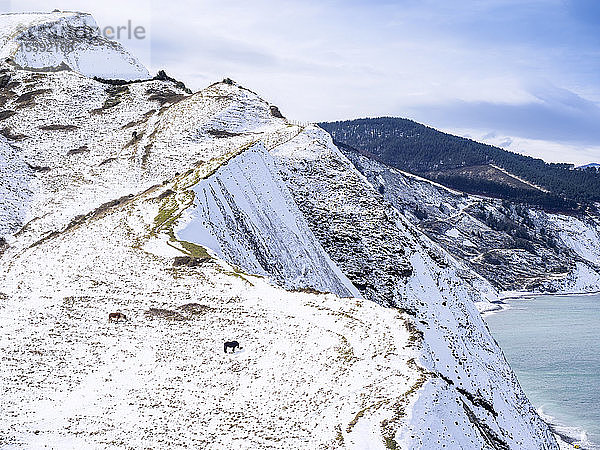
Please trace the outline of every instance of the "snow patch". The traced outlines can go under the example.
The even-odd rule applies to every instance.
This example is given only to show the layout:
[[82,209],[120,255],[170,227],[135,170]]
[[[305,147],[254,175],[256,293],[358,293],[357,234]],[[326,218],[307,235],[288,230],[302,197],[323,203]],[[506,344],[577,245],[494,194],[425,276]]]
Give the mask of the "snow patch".
[[460,236],[460,232],[455,228],[451,228],[445,232],[446,236],[454,238],[458,238]]

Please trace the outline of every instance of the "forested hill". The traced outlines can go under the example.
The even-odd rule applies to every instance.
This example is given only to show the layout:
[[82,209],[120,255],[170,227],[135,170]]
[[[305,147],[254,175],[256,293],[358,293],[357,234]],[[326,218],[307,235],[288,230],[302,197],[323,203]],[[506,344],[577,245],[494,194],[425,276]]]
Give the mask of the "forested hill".
[[577,209],[579,204],[585,205],[600,201],[600,174],[595,170],[574,170],[571,164],[546,163],[542,160],[510,152],[503,149],[439,131],[408,119],[384,117],[380,118],[322,123],[318,124],[330,133],[338,145],[346,146],[371,156],[388,165],[432,179],[454,188],[469,192],[536,204],[552,209]]

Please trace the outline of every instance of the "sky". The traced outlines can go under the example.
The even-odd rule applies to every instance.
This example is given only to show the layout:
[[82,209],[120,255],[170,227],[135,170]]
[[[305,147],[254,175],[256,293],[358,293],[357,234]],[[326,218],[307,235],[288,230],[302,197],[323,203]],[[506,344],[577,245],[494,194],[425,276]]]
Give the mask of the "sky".
[[165,0],[93,1],[54,0],[50,6],[46,0],[0,0],[0,7],[13,11],[79,10],[92,13],[100,26],[144,26],[146,39],[120,39],[153,72],[163,69],[196,91],[226,76],[253,90],[278,107],[290,119],[314,122],[385,116],[406,117],[448,131],[551,161],[577,163],[600,162],[600,0],[389,0],[217,1]]

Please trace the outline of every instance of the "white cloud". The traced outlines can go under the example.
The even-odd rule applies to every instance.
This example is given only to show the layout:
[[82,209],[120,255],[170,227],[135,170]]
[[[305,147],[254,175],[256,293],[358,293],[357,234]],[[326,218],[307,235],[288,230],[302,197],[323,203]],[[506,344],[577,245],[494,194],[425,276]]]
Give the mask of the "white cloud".
[[537,158],[541,158],[548,162],[563,163],[571,163],[577,166],[587,164],[593,162],[600,162],[600,145],[578,145],[566,143],[536,139],[531,139],[515,136],[507,136],[490,131],[454,128],[441,130],[446,132],[489,144],[517,153]]

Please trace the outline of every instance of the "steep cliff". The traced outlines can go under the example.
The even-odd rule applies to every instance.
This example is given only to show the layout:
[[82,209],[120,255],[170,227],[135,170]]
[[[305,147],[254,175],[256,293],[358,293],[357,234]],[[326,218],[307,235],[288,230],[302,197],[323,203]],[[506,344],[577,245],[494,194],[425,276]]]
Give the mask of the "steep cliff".
[[400,171],[345,147],[344,152],[377,190],[413,223],[456,258],[494,284],[496,288],[507,291],[558,292],[591,292],[600,290],[600,237],[599,218],[591,214],[584,215],[549,213],[541,209],[522,204],[466,194],[446,188],[423,178]]
[[[556,448],[555,439],[530,405],[476,309],[492,309],[498,294],[491,284],[433,242],[372,186],[319,128],[292,126],[255,93],[226,79],[191,95],[170,80],[151,80],[114,86],[69,70],[38,72],[5,61],[0,69],[8,83],[2,88],[4,137],[0,162],[8,201],[1,203],[3,244],[0,259],[0,349],[5,358],[0,377],[4,390],[0,444],[17,447],[68,447],[337,448]],[[234,355],[222,352],[223,340],[238,339],[244,348]],[[126,323],[107,323],[107,314],[119,310],[130,319]]]

